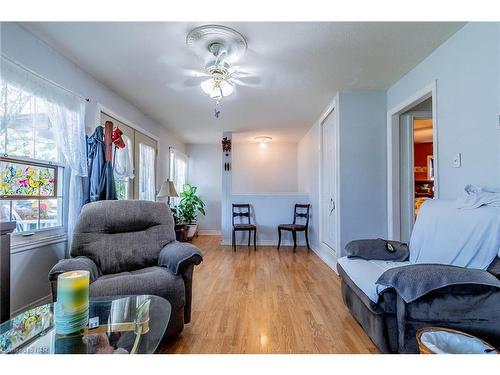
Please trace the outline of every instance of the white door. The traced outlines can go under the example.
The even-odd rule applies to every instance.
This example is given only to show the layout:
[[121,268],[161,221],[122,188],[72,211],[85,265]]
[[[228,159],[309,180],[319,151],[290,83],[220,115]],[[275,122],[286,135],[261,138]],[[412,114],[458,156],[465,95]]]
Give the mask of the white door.
[[321,217],[321,227],[321,242],[334,252],[336,252],[336,230],[337,226],[336,219],[336,167],[335,116],[333,111],[322,124],[321,130],[322,134],[321,185]]

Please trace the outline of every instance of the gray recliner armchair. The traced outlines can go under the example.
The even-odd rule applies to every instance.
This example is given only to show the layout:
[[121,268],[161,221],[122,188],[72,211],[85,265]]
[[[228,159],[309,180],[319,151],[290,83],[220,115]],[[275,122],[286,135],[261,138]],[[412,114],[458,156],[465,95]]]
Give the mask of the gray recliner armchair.
[[192,280],[194,266],[201,263],[202,255],[198,248],[188,243],[180,243],[175,240],[174,222],[172,213],[166,204],[146,201],[100,201],[87,204],[83,207],[75,227],[70,254],[72,258],[59,261],[49,273],[53,297],[55,301],[57,286],[57,276],[64,272],[75,270],[86,270],[90,272],[90,297],[147,294],[161,296],[171,303],[171,317],[164,337],[173,337],[182,332],[185,323],[189,323],[191,314]]

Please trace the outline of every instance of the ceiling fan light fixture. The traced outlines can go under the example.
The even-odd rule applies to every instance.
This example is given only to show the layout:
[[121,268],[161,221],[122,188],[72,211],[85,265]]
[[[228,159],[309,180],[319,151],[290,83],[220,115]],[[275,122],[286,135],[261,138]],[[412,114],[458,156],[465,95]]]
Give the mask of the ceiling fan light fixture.
[[223,79],[218,77],[212,77],[200,83],[202,90],[213,99],[219,100],[232,94],[234,90],[234,86],[230,83]]

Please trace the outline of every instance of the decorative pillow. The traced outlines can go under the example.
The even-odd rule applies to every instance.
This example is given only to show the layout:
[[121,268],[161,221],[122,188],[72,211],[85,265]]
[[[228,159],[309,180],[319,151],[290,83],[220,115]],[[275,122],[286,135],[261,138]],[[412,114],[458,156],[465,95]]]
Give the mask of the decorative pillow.
[[348,258],[360,258],[368,260],[379,260],[402,261],[408,260],[409,255],[409,249],[406,243],[395,241],[390,241],[378,238],[378,239],[355,240],[348,243],[345,248]]

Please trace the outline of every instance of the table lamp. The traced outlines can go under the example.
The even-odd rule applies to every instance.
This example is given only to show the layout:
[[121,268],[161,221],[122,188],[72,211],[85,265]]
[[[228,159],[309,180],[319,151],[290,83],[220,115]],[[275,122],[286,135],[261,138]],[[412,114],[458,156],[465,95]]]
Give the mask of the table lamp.
[[163,199],[161,198],[167,198],[167,202],[169,206],[170,204],[170,197],[178,197],[178,195],[175,188],[174,183],[168,179],[162,184],[162,185],[159,192],[158,191],[157,198]]

